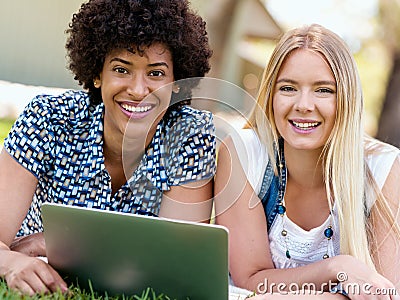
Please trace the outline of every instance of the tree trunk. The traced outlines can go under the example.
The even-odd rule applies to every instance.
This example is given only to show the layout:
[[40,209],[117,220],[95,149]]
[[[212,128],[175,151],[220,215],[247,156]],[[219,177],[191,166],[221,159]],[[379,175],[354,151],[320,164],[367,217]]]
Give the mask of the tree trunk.
[[234,18],[235,10],[238,4],[238,0],[220,0],[218,1],[209,1],[210,3],[206,12],[207,26],[211,46],[213,51],[213,55],[211,59],[211,63],[212,67],[208,76],[213,77],[220,77],[221,63],[223,61],[223,57],[224,49],[228,39]]
[[393,63],[392,70],[389,76],[388,84],[386,94],[383,105],[379,122],[378,132],[376,137],[381,140],[389,143],[398,147],[400,147],[400,79],[400,53],[396,52],[393,56]]

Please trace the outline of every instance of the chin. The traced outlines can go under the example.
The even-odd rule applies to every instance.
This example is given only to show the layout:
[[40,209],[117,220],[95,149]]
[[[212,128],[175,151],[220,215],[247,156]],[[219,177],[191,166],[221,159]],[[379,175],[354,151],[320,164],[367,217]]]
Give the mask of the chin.
[[308,151],[313,151],[317,150],[321,151],[323,149],[324,145],[325,144],[318,143],[314,143],[306,142],[308,143],[296,142],[290,142],[286,141],[285,146],[285,147],[289,147],[295,149],[295,150]]

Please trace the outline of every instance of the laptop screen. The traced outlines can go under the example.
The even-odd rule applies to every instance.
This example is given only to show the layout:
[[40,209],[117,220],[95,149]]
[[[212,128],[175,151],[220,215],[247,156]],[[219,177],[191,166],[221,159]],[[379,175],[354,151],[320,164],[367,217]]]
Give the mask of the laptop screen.
[[118,294],[131,295],[141,294],[149,286],[158,294],[162,293],[171,298],[180,299],[228,299],[228,232],[226,228],[217,225],[188,222],[152,217],[46,203],[41,206],[48,261],[69,283],[78,283],[81,288],[87,288],[89,280],[94,290],[112,295]]

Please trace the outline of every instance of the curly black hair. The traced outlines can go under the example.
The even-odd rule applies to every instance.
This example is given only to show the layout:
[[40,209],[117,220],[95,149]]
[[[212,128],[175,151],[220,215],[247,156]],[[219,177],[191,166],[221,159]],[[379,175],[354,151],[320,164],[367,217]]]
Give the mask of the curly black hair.
[[[188,0],[91,0],[83,4],[78,12],[74,14],[67,30],[68,37],[66,47],[69,60],[69,69],[75,74],[74,79],[88,91],[91,103],[98,104],[102,102],[100,90],[95,88],[93,80],[98,77],[102,69],[106,55],[115,49],[132,49],[133,45],[139,52],[154,43],[162,43],[171,51],[173,62],[175,80],[196,77],[203,77],[210,69],[209,59],[212,53],[209,46],[205,21],[190,8]],[[192,88],[197,85],[198,81],[194,80],[191,86],[187,83],[180,92],[185,97],[190,97]]]

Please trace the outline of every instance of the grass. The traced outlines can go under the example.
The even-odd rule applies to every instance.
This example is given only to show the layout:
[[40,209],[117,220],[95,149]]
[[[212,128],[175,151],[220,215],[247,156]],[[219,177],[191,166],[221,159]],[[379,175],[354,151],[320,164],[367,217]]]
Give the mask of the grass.
[[0,118],[0,145],[3,145],[4,140],[7,136],[15,120],[14,119],[6,118]]
[[101,300],[174,300],[162,294],[156,294],[150,287],[143,291],[141,295],[129,296],[118,296],[112,297],[105,295],[100,295],[92,290],[88,291],[81,290],[77,287],[70,287],[70,293],[67,295],[61,293],[55,293],[47,295],[40,294],[33,296],[20,295],[19,293],[10,289],[3,280],[0,279],[0,299],[5,300],[13,300],[15,299],[28,300],[90,300],[94,299]]

